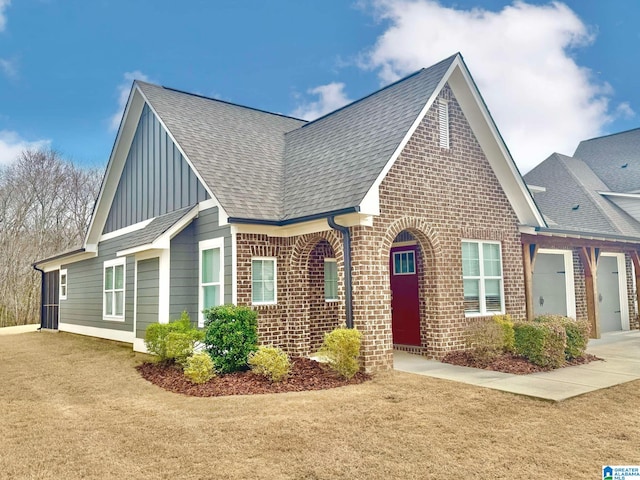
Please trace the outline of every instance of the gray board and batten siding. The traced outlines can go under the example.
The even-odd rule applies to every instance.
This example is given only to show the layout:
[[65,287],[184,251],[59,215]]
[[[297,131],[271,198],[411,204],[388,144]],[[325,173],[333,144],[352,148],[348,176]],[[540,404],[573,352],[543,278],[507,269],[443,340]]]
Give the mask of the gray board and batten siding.
[[181,232],[171,240],[170,273],[170,319],[177,319],[183,311],[187,311],[194,323],[199,317],[198,309],[199,305],[199,242],[205,240],[224,237],[224,251],[223,255],[224,267],[224,304],[231,304],[233,299],[232,292],[232,241],[230,225],[219,226],[218,216],[218,208],[214,207],[200,212],[197,218]]
[[156,217],[200,202],[210,198],[208,193],[165,130],[149,107],[145,105],[142,112],[119,182],[103,232],[108,233],[148,219]]
[[147,326],[158,322],[159,314],[159,258],[158,257],[138,261],[137,270],[136,315],[136,338],[144,338]]
[[104,262],[116,258],[116,252],[128,247],[135,232],[100,242],[99,247],[99,253],[97,257],[61,266],[67,269],[67,300],[60,300],[60,322],[90,327],[132,332],[133,328],[134,292],[134,257],[129,255],[126,259],[125,272],[125,316],[124,321],[103,320],[103,302]]

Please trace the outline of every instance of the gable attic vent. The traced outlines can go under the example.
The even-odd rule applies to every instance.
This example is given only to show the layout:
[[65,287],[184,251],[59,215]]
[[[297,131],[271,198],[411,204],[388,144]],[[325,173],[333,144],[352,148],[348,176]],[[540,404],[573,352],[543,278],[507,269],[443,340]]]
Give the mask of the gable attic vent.
[[444,101],[440,101],[438,105],[439,132],[439,144],[441,148],[449,149],[449,124],[448,103]]

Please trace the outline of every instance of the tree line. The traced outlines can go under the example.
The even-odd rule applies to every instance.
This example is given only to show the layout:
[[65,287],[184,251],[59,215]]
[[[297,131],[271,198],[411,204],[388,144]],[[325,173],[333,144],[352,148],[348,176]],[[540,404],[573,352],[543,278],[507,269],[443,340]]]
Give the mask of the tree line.
[[0,327],[38,322],[40,310],[40,273],[33,269],[32,264],[47,257],[82,246],[89,221],[100,186],[103,172],[102,168],[88,168],[77,165],[51,150],[24,150],[15,161],[0,167]]

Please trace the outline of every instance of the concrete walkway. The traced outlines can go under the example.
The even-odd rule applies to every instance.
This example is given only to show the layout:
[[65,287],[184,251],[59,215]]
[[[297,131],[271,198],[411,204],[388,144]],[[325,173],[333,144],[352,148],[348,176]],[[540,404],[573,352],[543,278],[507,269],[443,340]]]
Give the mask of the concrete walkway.
[[603,334],[602,339],[590,340],[587,352],[605,360],[595,361],[585,365],[566,367],[554,371],[524,375],[516,375],[447,364],[404,352],[394,350],[394,368],[400,371],[460,382],[546,400],[559,401],[589,392],[640,379],[640,330]]

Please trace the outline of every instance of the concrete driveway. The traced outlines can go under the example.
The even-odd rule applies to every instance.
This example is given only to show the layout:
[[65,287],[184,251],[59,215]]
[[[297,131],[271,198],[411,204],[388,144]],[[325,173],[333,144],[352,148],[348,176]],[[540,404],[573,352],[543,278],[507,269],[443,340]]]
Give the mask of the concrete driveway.
[[445,364],[440,362],[426,359],[420,356],[398,351],[394,351],[394,366],[396,370],[450,380],[547,400],[560,401],[589,392],[640,379],[640,330],[605,333],[601,339],[590,341],[586,351],[604,360],[595,361],[585,365],[567,367],[548,372],[525,375],[517,375]]

